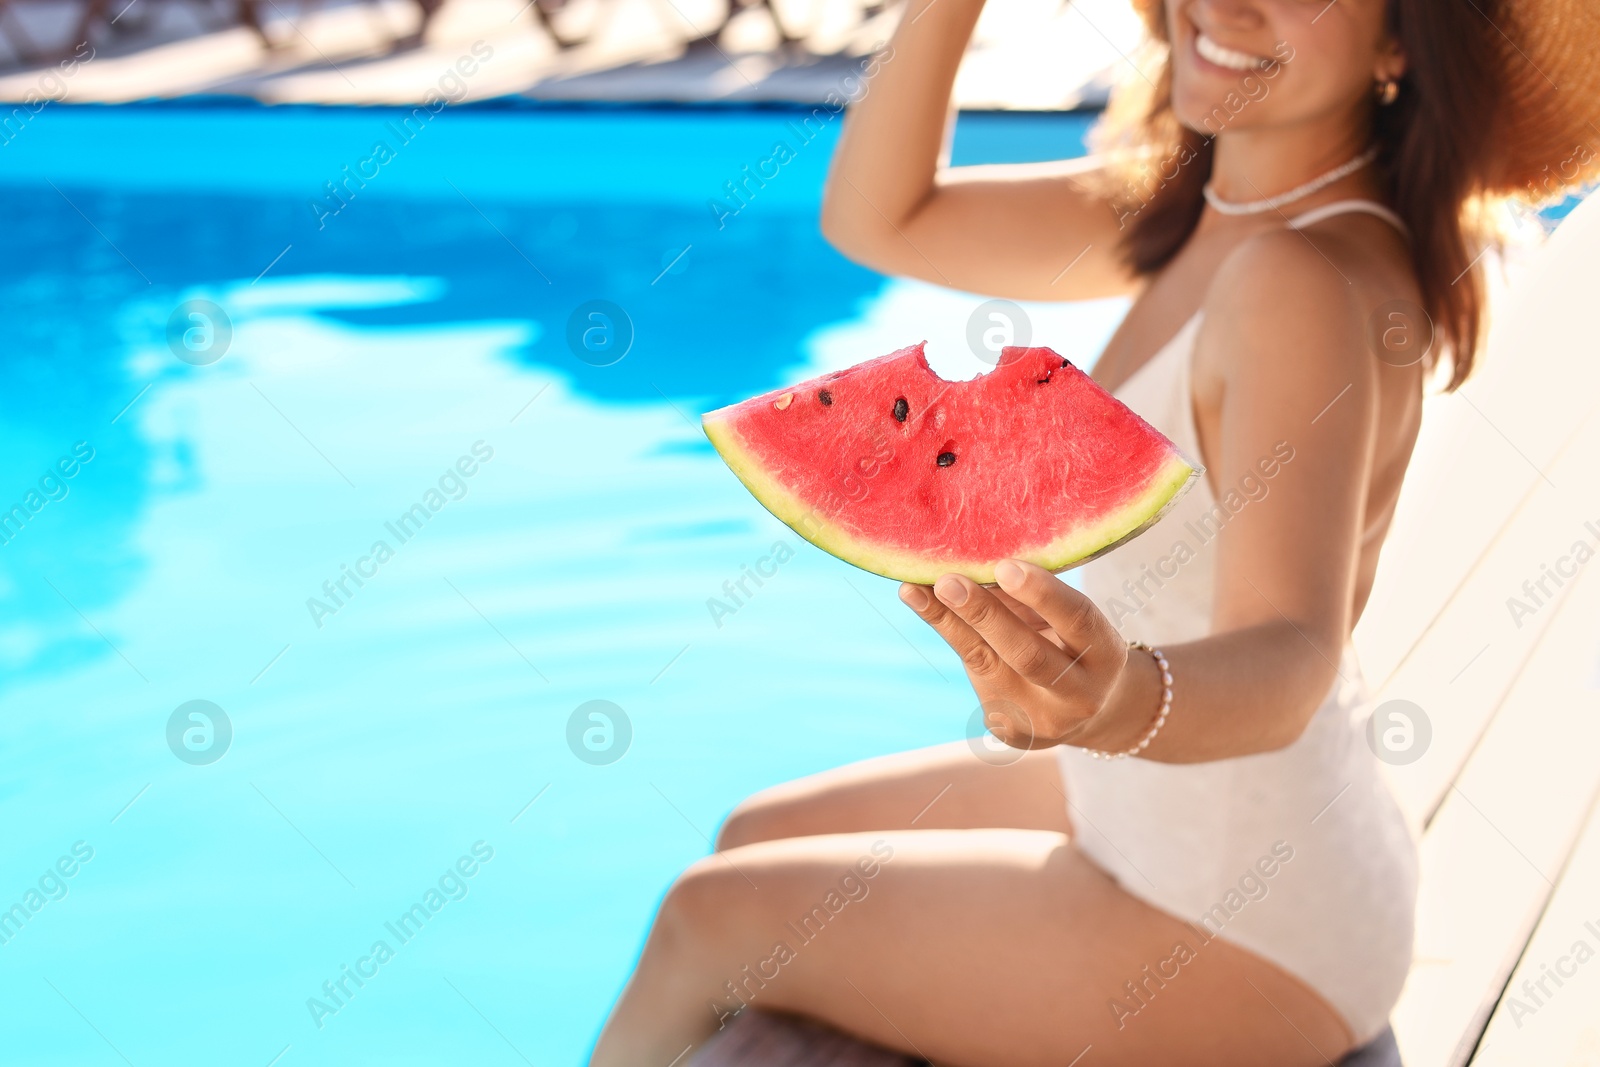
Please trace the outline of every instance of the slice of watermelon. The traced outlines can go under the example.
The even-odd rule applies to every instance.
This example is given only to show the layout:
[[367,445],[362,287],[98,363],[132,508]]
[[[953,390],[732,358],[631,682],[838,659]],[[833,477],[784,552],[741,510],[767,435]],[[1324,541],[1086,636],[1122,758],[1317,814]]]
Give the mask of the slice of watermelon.
[[1006,347],[995,369],[971,381],[947,382],[932,372],[921,344],[703,415],[704,430],[729,467],[767,509],[815,545],[867,571],[897,579],[927,584],[952,571],[991,584],[995,564],[1006,558],[1024,559],[1056,572],[1102,553],[1145,530],[1187,489],[1200,470],[1169,440],[1051,349]]

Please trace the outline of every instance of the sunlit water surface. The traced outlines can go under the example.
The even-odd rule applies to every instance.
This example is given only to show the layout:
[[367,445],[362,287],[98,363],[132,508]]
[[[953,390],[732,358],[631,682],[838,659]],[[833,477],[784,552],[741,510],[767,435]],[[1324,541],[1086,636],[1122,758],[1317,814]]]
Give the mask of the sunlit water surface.
[[[820,188],[838,123],[800,144],[790,111],[450,110],[402,145],[387,111],[166,107],[76,110],[52,105],[0,152],[8,219],[0,281],[8,353],[0,366],[0,508],[23,507],[0,546],[0,907],[20,905],[0,927],[1,1062],[35,1064],[580,1064],[630,966],[658,897],[740,797],[768,784],[876,754],[962,737],[975,704],[953,655],[895,600],[894,587],[807,546],[753,502],[702,439],[699,411],[925,338],[947,376],[979,372],[965,336],[978,297],[878,276],[834,254],[816,230]],[[964,119],[957,160],[1042,158],[1081,151],[1082,118],[1028,119]],[[1028,305],[1035,340],[1088,364],[1123,308]],[[632,347],[615,363],[569,344],[569,318],[587,300],[610,300],[631,321]],[[787,137],[795,157],[719,226],[711,202]],[[387,138],[394,155],[333,214],[325,189]],[[599,699],[623,709],[614,729],[568,743],[574,709]],[[233,734],[219,760],[220,737],[174,711],[197,699],[222,708]],[[168,323],[185,300],[215,303],[229,323],[226,349],[200,318]],[[776,572],[732,601],[726,588],[783,543]]]

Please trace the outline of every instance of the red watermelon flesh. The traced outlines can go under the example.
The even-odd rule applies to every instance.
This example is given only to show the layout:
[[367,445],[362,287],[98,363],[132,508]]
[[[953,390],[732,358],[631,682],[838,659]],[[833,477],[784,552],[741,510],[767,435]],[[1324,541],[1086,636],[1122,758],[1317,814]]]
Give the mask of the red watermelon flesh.
[[704,430],[729,467],[768,510],[817,546],[863,569],[895,579],[927,584],[952,571],[989,584],[996,562],[1017,557],[1057,572],[1106,551],[1149,527],[1189,486],[1200,470],[1168,439],[1050,348],[1004,347],[997,367],[972,381],[946,382],[931,370],[919,343],[876,359],[704,414]]

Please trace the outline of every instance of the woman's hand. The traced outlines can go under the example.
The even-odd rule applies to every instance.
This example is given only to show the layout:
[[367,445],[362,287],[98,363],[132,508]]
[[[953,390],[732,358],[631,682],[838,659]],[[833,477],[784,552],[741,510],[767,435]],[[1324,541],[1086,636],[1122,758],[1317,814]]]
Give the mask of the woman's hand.
[[1011,747],[1029,749],[1082,741],[1091,728],[1109,717],[1127,675],[1128,645],[1093,602],[1036,565],[1007,559],[996,566],[997,589],[983,587],[965,577],[951,574],[940,577],[932,588],[906,583],[900,588],[901,599],[937,631],[958,654],[985,711],[985,722],[996,737]]

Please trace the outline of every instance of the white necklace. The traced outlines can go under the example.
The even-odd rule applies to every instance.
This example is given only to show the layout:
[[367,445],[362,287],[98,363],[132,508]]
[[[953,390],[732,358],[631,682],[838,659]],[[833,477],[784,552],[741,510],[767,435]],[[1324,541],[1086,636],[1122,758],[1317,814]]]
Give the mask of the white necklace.
[[1273,197],[1254,201],[1240,202],[1225,200],[1214,192],[1209,181],[1203,188],[1203,194],[1208,204],[1222,214],[1234,216],[1255,214],[1273,210],[1303,198],[1351,174],[1373,162],[1378,154],[1378,145],[1373,145],[1361,154],[1341,165],[1291,190]]

